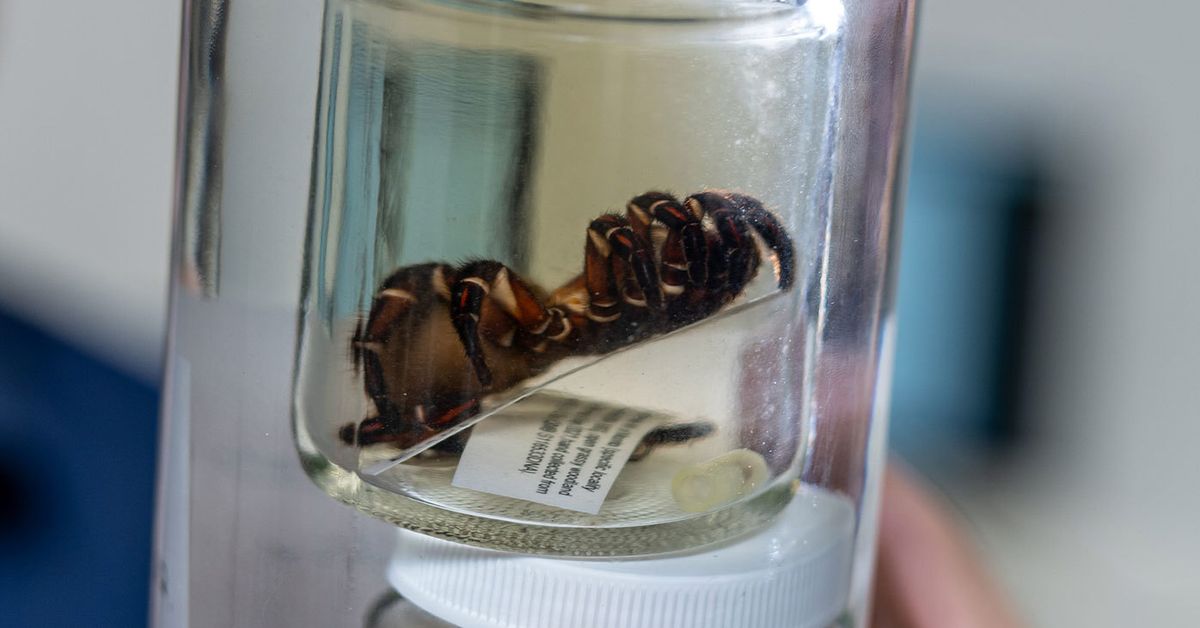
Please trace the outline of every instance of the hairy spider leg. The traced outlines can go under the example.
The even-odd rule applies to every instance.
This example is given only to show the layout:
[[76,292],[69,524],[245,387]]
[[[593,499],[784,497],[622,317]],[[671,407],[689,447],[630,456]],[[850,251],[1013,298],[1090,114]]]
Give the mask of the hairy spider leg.
[[339,431],[340,438],[349,445],[357,441],[361,445],[391,442],[406,448],[436,434],[447,425],[460,421],[478,410],[478,399],[426,400],[411,407],[409,416],[390,399],[379,354],[383,345],[401,324],[428,316],[433,308],[433,301],[419,299],[417,295],[435,295],[439,300],[448,301],[450,296],[448,284],[454,281],[456,271],[446,264],[429,263],[400,268],[385,279],[374,298],[368,320],[359,325],[352,343],[355,360],[365,367],[365,387],[375,407],[375,415],[365,419],[356,426],[352,423],[344,426]]
[[746,285],[755,274],[759,264],[759,258],[757,246],[750,234],[750,228],[737,214],[732,208],[723,207],[714,211],[710,214],[719,234],[726,267],[726,279],[723,291],[728,298],[733,298],[742,293]]
[[794,283],[795,265],[795,255],[793,242],[776,215],[766,209],[758,199],[744,194],[731,193],[727,196],[742,217],[751,225],[774,254],[778,286],[780,290],[788,291]]
[[702,213],[687,210],[674,196],[663,192],[649,192],[632,199],[628,205],[630,214],[640,219],[646,218],[664,225],[668,232],[662,247],[662,270],[665,286],[671,286],[666,290],[676,295],[682,291],[678,289],[686,284],[699,288],[706,284],[708,267],[708,241],[704,231]]
[[713,192],[703,192],[687,197],[684,202],[691,213],[697,215],[706,215],[712,220],[717,236],[717,241],[711,261],[714,267],[708,287],[712,297],[719,303],[739,296],[756,271],[759,259],[756,244],[751,237],[749,227],[734,208],[725,195]]
[[366,418],[358,424],[350,423],[343,426],[339,429],[339,438],[347,445],[367,446],[384,443],[392,443],[404,449],[436,434],[435,431],[419,423],[388,420],[381,414],[376,416]]
[[[396,432],[404,429],[406,423],[401,411],[390,399],[379,354],[388,338],[402,322],[427,316],[433,305],[430,301],[422,301],[417,295],[433,293],[440,298],[447,298],[446,279],[453,276],[453,269],[443,264],[431,263],[400,268],[385,279],[373,299],[370,315],[365,323],[360,321],[351,343],[354,364],[364,366],[365,386],[378,414],[361,425],[359,438],[371,438],[370,434],[378,432]],[[340,435],[345,442],[352,443],[355,437],[354,424],[342,428]]]
[[421,303],[418,295],[433,293],[443,300],[450,298],[446,282],[453,281],[453,269],[448,265],[436,263],[427,263],[401,268],[395,271],[384,280],[373,298],[369,316],[365,322],[360,321],[352,341],[353,358],[356,365],[362,360],[365,352],[378,349],[380,344],[389,336],[397,325],[413,314],[414,307],[424,314],[429,310],[431,303]]
[[596,323],[611,323],[621,317],[621,306],[609,256],[612,248],[601,234],[589,228],[585,248],[584,277],[585,288],[588,295],[586,315],[588,319]]
[[361,446],[389,443],[402,448],[412,447],[477,414],[480,407],[480,400],[475,397],[444,409],[439,409],[436,404],[414,406],[413,415],[408,421],[387,420],[383,414],[365,419],[359,423],[356,431],[354,423],[348,424],[339,429],[339,436],[347,444],[357,444]]
[[469,263],[458,269],[458,278],[449,292],[452,322],[479,381],[485,388],[491,386],[493,379],[482,348],[479,325],[485,299],[495,303],[523,331],[537,338],[563,343],[572,333],[572,325],[560,307],[546,307],[525,281],[500,262],[484,260]]
[[664,294],[668,301],[675,299],[684,293],[690,282],[688,271],[688,262],[683,248],[681,236],[678,232],[667,230],[660,249],[660,277]]
[[478,325],[483,302],[487,295],[488,286],[472,276],[473,281],[461,281],[452,288],[451,303],[452,323],[481,385],[486,388],[492,385],[492,374],[485,360],[478,331]]
[[612,316],[618,288],[625,303],[638,307],[648,307],[655,312],[661,310],[663,305],[663,295],[660,283],[653,249],[649,241],[637,234],[630,226],[627,218],[614,214],[605,214],[592,221],[588,230],[588,238],[585,247],[585,275],[589,278],[588,287],[590,296],[597,301],[597,310],[593,310],[593,320],[601,320],[596,317]]
[[[698,260],[701,272],[693,273],[681,232],[685,225],[689,222],[687,213],[680,209],[676,197],[664,192],[652,191],[635,197],[627,203],[627,215],[633,230],[659,248],[660,260],[659,268],[662,291],[672,310],[677,309],[676,301],[683,295],[693,276],[702,277],[707,274],[707,243],[703,241],[700,247],[692,246],[693,260]],[[664,214],[656,226],[656,212]],[[704,238],[702,228],[698,235]],[[695,298],[694,294],[686,300]]]
[[633,463],[644,458],[656,448],[661,445],[681,444],[707,436],[715,430],[715,426],[710,422],[693,422],[684,424],[668,425],[656,428],[646,434],[631,454],[629,460]]
[[651,228],[654,218],[649,208],[656,202],[662,200],[674,200],[673,196],[668,193],[656,191],[650,191],[632,198],[626,205],[626,218],[631,229],[646,241],[651,241]]
[[[780,290],[789,290],[794,283],[795,263],[794,245],[776,216],[767,210],[758,199],[743,194],[723,192],[702,192],[688,197],[684,203],[690,210],[712,216],[725,246],[742,246],[742,240],[748,237],[747,227],[752,227],[772,252],[776,268],[777,284]],[[741,261],[731,260],[729,271],[732,277],[738,271],[732,265]]]
[[410,406],[407,416],[402,408],[392,402],[387,392],[383,366],[376,350],[369,348],[360,353],[365,367],[365,385],[375,407],[375,415],[368,417],[356,425],[351,423],[339,428],[339,436],[345,444],[364,446],[385,443],[390,443],[402,448],[411,447],[478,413],[480,400],[474,397],[426,398],[423,402]]

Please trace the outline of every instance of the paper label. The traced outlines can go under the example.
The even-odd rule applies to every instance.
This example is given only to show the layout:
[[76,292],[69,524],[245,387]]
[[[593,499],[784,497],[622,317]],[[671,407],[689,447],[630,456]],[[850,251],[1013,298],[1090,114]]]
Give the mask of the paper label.
[[597,514],[620,471],[645,435],[666,420],[667,416],[637,409],[613,406],[582,399],[543,394],[524,400],[476,425],[460,458],[452,485],[589,514]]

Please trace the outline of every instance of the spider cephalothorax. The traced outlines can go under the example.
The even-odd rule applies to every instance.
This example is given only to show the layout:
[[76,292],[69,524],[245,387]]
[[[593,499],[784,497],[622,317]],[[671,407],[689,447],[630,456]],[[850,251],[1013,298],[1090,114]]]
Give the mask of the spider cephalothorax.
[[[366,391],[376,411],[357,425],[344,425],[339,436],[348,444],[390,443],[401,448],[409,448],[477,414],[483,396],[506,390],[570,355],[602,354],[708,317],[740,295],[759,269],[761,257],[755,234],[772,254],[779,290],[789,290],[794,280],[794,248],[779,220],[752,196],[707,190],[680,200],[664,192],[650,192],[631,199],[624,215],[605,214],[592,221],[586,232],[583,272],[548,295],[500,262],[481,260],[455,266],[433,262],[396,269],[383,283],[374,298],[370,314],[352,339],[356,362],[362,365]],[[642,443],[647,445],[686,440],[711,428],[681,429],[677,426],[652,431]]]

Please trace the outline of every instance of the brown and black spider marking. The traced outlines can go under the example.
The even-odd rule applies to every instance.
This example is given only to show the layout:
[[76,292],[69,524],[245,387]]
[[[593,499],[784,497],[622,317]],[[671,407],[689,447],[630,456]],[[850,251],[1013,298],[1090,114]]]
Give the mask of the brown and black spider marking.
[[[345,425],[338,433],[343,442],[363,446],[386,443],[407,449],[478,414],[482,397],[508,389],[568,356],[606,353],[708,317],[738,297],[758,271],[762,255],[757,239],[771,254],[779,290],[788,291],[794,283],[794,245],[776,216],[750,195],[705,190],[682,200],[663,192],[647,192],[630,200],[625,215],[605,214],[592,221],[586,230],[583,273],[548,294],[498,261],[478,260],[455,266],[430,262],[396,269],[379,287],[367,319],[352,338],[355,361],[363,367],[365,388],[376,412],[359,423]],[[707,423],[665,426],[649,433],[639,446],[638,458],[658,444],[687,441],[712,431]],[[443,452],[462,448],[462,436],[438,445]]]

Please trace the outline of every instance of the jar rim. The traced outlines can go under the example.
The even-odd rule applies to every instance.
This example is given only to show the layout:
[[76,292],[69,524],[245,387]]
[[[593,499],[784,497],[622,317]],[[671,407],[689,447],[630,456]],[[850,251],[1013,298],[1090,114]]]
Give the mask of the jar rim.
[[736,20],[759,18],[793,10],[804,5],[807,0],[428,0],[434,3],[481,11],[512,13],[543,19],[566,18],[626,21],[681,22]]

